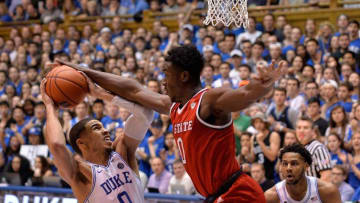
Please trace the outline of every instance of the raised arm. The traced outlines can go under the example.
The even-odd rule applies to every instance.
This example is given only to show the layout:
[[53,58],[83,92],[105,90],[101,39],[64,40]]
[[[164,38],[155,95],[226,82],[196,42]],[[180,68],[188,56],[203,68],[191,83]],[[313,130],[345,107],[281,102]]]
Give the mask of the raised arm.
[[113,95],[107,92],[103,89],[97,86],[86,75],[88,84],[91,96],[99,98],[111,103],[122,107],[127,109],[132,115],[126,120],[125,124],[124,135],[117,137],[113,144],[114,150],[119,153],[134,171],[138,173],[137,161],[135,156],[135,152],[138,146],[143,139],[153,119],[154,115],[154,111],[137,104]]
[[253,78],[248,85],[239,88],[235,90],[228,88],[216,88],[211,90],[206,94],[204,96],[204,102],[209,105],[212,112],[227,113],[239,111],[247,107],[251,104],[264,96],[272,89],[274,82],[281,78],[285,74],[287,70],[287,65],[285,61],[281,61],[278,68],[275,68],[274,62],[268,67],[258,67],[258,76]]
[[166,95],[159,94],[147,89],[135,80],[133,79],[127,78],[113,74],[98,71],[87,68],[85,68],[75,64],[59,60],[57,62],[74,68],[85,73],[90,79],[103,88],[108,91],[115,95],[117,95],[126,99],[140,104],[148,108],[153,109],[158,112],[165,114],[169,114],[170,108],[172,104],[170,98]]
[[48,146],[53,157],[53,161],[55,165],[58,169],[60,175],[67,183],[71,185],[76,179],[76,175],[79,169],[77,163],[74,159],[71,152],[67,149],[66,144],[65,137],[60,123],[58,119],[57,110],[53,102],[49,96],[45,92],[45,86],[46,80],[44,79],[41,83],[41,89],[42,99],[46,107],[47,121],[45,129],[45,139]]

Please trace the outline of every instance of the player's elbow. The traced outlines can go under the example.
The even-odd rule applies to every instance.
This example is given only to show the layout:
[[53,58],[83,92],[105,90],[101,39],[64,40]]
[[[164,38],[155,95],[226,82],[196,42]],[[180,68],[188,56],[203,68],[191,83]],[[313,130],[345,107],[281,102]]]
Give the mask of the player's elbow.
[[54,141],[54,142],[47,143],[50,149],[51,153],[55,155],[55,154],[59,153],[63,153],[66,149],[66,147],[64,143]]
[[271,155],[267,158],[272,162],[274,162],[276,160],[277,156],[278,155]]

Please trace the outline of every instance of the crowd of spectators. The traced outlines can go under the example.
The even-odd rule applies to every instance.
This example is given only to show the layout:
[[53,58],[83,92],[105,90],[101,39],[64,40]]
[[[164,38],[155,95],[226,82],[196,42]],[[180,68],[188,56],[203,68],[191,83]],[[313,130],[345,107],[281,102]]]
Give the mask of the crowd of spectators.
[[[189,0],[109,0],[0,0],[0,18],[2,22],[22,21],[31,20],[41,20],[44,24],[55,19],[60,20],[64,19],[64,16],[75,16],[82,18],[92,16],[106,16],[129,15],[137,16],[142,14],[146,10],[157,12],[162,12],[166,13],[173,12],[185,12],[189,10],[193,1]],[[249,0],[247,2],[249,7],[272,5],[296,5],[309,3],[309,5],[316,6],[317,3],[328,3],[330,0]],[[207,7],[205,0],[195,0],[197,10],[198,9],[203,9]],[[359,7],[359,4],[344,5],[349,8],[355,7]]]
[[[62,29],[57,19],[63,16],[54,1],[46,0],[42,7],[41,0],[35,10],[37,14],[31,14],[33,5],[30,1],[6,1],[8,8],[0,4],[1,20],[31,19],[36,16],[47,22],[47,30],[40,23],[11,29],[9,38],[0,37],[0,151],[0,184],[11,184],[15,179],[13,174],[19,174],[18,182],[22,185],[45,186],[50,178],[58,176],[45,144],[43,127],[46,123],[45,108],[39,93],[39,84],[46,71],[47,64],[52,63],[58,58],[94,69],[132,78],[153,91],[163,93],[161,82],[164,77],[162,69],[167,51],[173,47],[192,43],[204,56],[205,64],[201,79],[203,88],[226,87],[236,89],[248,82],[260,66],[267,66],[273,61],[287,60],[289,68],[287,76],[278,81],[274,90],[256,103],[244,110],[233,114],[237,158],[244,171],[250,174],[262,187],[264,191],[282,179],[277,160],[278,152],[283,146],[298,142],[306,146],[313,156],[314,164],[309,167],[307,174],[332,182],[339,187],[343,200],[360,200],[360,105],[359,101],[360,83],[360,51],[359,22],[344,15],[338,16],[336,27],[328,22],[315,23],[311,18],[307,20],[304,30],[289,24],[285,16],[265,15],[261,23],[250,17],[248,29],[229,29],[221,27],[190,25],[183,19],[177,32],[172,32],[159,21],[154,21],[152,31],[139,27],[135,32],[121,28],[121,19],[116,16],[112,18],[109,28],[100,18],[94,27],[86,25],[80,29],[71,25]],[[150,192],[192,194],[196,192],[182,164],[173,136],[171,123],[168,115],[155,114],[155,118],[137,152],[141,178],[144,188]],[[65,137],[76,122],[87,117],[93,117],[101,121],[110,132],[113,139],[122,132],[126,120],[130,115],[127,110],[95,98],[88,98],[72,110],[63,110],[59,113]],[[119,15],[123,6],[128,8],[127,12],[143,9],[148,6],[144,0],[144,6],[134,6],[134,1],[122,2],[116,10],[102,10],[92,9],[92,1],[65,1],[63,10],[74,15]],[[178,5],[182,0],[167,0],[168,7],[162,6],[162,10],[182,7]],[[112,0],[102,0],[103,5],[119,3]],[[190,10],[196,8],[193,3]]]

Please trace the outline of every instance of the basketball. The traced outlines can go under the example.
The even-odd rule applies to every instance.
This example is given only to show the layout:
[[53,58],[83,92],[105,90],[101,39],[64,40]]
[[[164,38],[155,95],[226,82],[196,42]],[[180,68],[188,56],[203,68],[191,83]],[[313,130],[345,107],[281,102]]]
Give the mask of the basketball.
[[64,65],[60,65],[52,69],[46,76],[47,80],[45,90],[49,97],[53,99],[54,103],[59,106],[65,108],[69,108],[73,107],[82,102],[84,98],[89,91],[87,81],[84,75],[72,68]]

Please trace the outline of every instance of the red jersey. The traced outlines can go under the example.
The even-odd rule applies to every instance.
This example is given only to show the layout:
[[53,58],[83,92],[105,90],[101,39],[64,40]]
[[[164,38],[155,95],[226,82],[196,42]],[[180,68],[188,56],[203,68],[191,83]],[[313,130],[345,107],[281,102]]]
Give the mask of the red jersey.
[[199,116],[199,108],[202,97],[207,91],[207,89],[203,89],[193,96],[184,106],[180,108],[180,103],[174,103],[171,109],[170,114],[173,127],[173,132],[183,163],[185,168],[192,180],[198,192],[205,197],[215,193],[226,180],[234,173],[240,169],[240,167],[235,157],[235,140],[232,120],[223,126],[217,126],[209,124],[202,120]]

